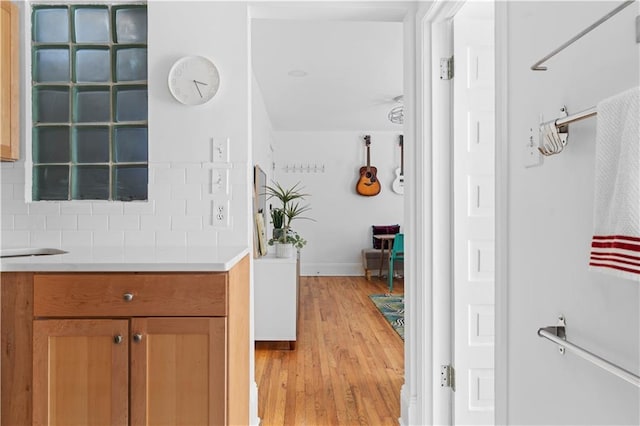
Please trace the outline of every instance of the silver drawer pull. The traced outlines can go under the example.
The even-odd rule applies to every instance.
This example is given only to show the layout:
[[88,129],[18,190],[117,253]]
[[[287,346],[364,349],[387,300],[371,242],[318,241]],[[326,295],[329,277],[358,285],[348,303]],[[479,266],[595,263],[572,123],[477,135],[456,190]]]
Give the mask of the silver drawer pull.
[[141,342],[143,337],[142,334],[138,333],[135,333],[133,337],[134,342],[139,343]]
[[134,295],[131,293],[126,293],[123,295],[123,299],[127,302],[129,302],[133,300]]
[[123,336],[121,335],[115,335],[114,338],[114,342],[115,344],[119,344],[123,342]]

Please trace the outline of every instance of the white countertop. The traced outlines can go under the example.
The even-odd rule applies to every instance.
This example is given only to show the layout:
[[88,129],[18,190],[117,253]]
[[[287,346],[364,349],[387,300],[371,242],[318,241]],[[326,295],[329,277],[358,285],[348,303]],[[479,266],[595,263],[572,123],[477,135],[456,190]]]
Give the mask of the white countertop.
[[100,248],[78,247],[59,247],[69,253],[63,254],[18,257],[5,257],[0,259],[0,271],[7,272],[27,271],[32,272],[134,272],[203,271],[220,272],[229,270],[249,252],[248,247],[146,248]]

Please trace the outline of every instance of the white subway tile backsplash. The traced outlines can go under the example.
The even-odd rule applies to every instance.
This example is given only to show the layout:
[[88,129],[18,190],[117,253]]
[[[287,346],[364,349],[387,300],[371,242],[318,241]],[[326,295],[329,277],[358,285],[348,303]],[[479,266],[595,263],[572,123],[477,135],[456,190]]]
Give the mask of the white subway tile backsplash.
[[179,231],[156,231],[156,247],[186,247],[186,236],[185,232]]
[[172,222],[171,229],[174,231],[190,231],[201,230],[203,226],[201,216],[177,216],[172,218]]
[[47,216],[46,221],[46,229],[51,231],[60,230],[78,230],[78,223],[77,216],[73,215],[68,215],[64,216],[60,215],[61,216]]
[[154,201],[148,201],[144,202],[140,201],[141,202],[135,201],[137,202],[128,202],[124,204],[124,215],[153,215],[155,210],[155,205]]
[[0,183],[13,184],[24,184],[25,181],[24,170],[23,168],[7,167],[5,169],[4,164],[0,171]]
[[38,201],[36,202],[27,203],[29,215],[60,215],[60,203],[51,201]]
[[111,247],[124,246],[124,231],[93,231],[93,247]]
[[157,202],[164,200],[171,200],[171,184],[150,184],[148,188],[148,192],[149,198]]
[[140,228],[140,218],[137,216],[109,216],[109,229],[114,231],[139,230]]
[[210,175],[211,171],[210,168],[203,168],[199,165],[193,167],[186,170],[186,184],[196,184],[205,185],[210,183]]
[[0,186],[0,199],[1,199],[3,203],[11,201],[14,199],[14,184],[9,183],[5,183],[3,182]]
[[186,211],[186,200],[156,200],[155,204],[156,204],[155,214],[159,216],[166,216],[185,215]]
[[1,215],[0,218],[0,229],[5,230],[13,230],[14,228],[14,216],[12,215]]
[[82,215],[78,215],[78,229],[82,230],[93,231],[107,231],[109,228],[109,216],[104,215],[94,216],[85,215],[81,214]]
[[186,216],[200,216],[205,217],[211,214],[210,207],[211,209],[211,200],[186,200]]
[[176,200],[187,200],[202,199],[202,191],[203,185],[192,184],[190,185],[185,184],[183,185],[171,185],[171,199]]
[[189,247],[213,247],[217,246],[217,232],[208,230],[204,230],[200,231],[187,231],[187,243]]
[[19,215],[17,214],[28,215],[29,213],[28,204],[23,201],[12,200],[14,201],[3,201],[1,205],[1,209],[2,215]]
[[0,242],[2,247],[8,247],[6,248],[15,247],[29,247],[30,243],[30,233],[27,231],[3,231],[0,235]]
[[124,233],[125,241],[125,246],[130,247],[151,247],[155,246],[155,242],[156,234],[154,231],[127,231]]
[[121,202],[109,202],[94,201],[92,204],[92,215],[122,215],[124,210],[123,203]]
[[184,184],[186,181],[186,172],[184,168],[170,168],[168,169],[159,169],[155,170],[154,179],[154,184]]
[[14,215],[14,230],[38,231],[42,231],[46,230],[46,216],[42,215]]
[[57,248],[61,246],[62,236],[62,231],[35,231],[30,233],[30,247],[48,247]]
[[60,214],[65,215],[82,214],[87,215],[92,214],[92,201],[81,201],[80,200],[76,201],[60,202]]
[[62,247],[91,247],[93,243],[93,232],[89,231],[66,231],[62,233]]
[[167,230],[167,231],[171,229],[171,215],[166,215],[164,216],[140,216],[140,229],[143,231],[160,231]]

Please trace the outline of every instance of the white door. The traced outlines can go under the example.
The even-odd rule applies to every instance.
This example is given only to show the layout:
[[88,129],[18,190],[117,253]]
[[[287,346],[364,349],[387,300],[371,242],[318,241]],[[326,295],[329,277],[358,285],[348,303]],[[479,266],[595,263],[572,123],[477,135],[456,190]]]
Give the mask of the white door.
[[494,206],[494,91],[494,23],[493,2],[466,2],[454,17],[454,68],[453,97],[454,143],[453,152],[454,254],[453,264],[454,286],[453,296],[454,314],[453,364],[455,372],[453,423],[457,425],[485,425],[494,423]]

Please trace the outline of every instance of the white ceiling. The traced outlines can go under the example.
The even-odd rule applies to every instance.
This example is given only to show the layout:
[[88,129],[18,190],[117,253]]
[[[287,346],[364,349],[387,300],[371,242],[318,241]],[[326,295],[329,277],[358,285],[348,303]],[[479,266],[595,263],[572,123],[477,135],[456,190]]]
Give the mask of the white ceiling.
[[[401,22],[378,22],[341,20],[253,19],[252,24],[252,57],[254,74],[261,89],[274,130],[283,131],[361,131],[400,130],[401,126],[390,122],[386,117],[390,109],[398,104],[392,99],[402,94],[403,54],[403,30]],[[288,72],[302,70],[308,74],[304,77],[290,76]]]

